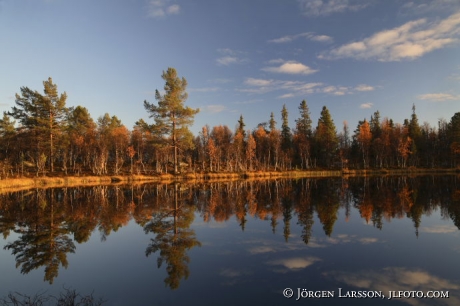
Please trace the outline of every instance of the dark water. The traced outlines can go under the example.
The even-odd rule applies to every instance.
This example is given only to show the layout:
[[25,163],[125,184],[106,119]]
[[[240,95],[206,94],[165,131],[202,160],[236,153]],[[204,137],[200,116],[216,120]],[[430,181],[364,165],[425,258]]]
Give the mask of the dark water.
[[[460,180],[454,176],[442,177],[410,177],[327,179],[306,179],[294,181],[233,182],[196,185],[153,185],[32,190],[0,195],[0,277],[0,297],[15,291],[30,295],[40,292],[55,295],[67,288],[106,299],[106,305],[399,305],[460,305]],[[406,295],[449,295],[449,298],[402,297]],[[285,298],[282,293],[287,287],[293,290],[292,299]],[[389,299],[390,291],[402,291],[399,298]],[[377,296],[373,298],[356,298],[365,294]]]

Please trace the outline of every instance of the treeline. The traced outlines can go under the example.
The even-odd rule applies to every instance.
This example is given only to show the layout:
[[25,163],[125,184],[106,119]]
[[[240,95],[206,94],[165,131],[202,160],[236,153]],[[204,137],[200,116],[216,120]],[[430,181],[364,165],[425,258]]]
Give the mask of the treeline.
[[111,174],[155,174],[171,172],[228,172],[251,171],[282,171],[298,169],[350,169],[418,167],[429,168],[456,168],[460,151],[460,112],[455,113],[449,121],[440,120],[437,127],[419,123],[414,105],[410,118],[401,123],[394,123],[392,119],[382,118],[378,110],[368,119],[359,122],[353,133],[345,121],[339,133],[327,107],[323,107],[316,126],[312,122],[307,102],[303,100],[298,107],[299,112],[293,128],[289,126],[288,111],[285,104],[281,111],[281,128],[275,120],[275,115],[271,113],[269,120],[252,129],[247,129],[241,114],[234,131],[227,126],[203,127],[199,135],[193,135],[188,128],[193,122],[193,117],[199,111],[182,106],[187,97],[185,90],[187,84],[184,78],[179,79],[175,70],[171,68],[162,74],[166,82],[164,95],[156,94],[157,105],[145,101],[144,105],[154,123],[150,124],[140,119],[130,131],[116,116],[107,113],[94,121],[87,109],[81,106],[66,107],[67,93],[60,94],[51,78],[44,82],[44,94],[22,86],[11,110],[3,113],[3,117],[0,121],[0,169],[2,177],[31,175],[80,174],[102,175]]

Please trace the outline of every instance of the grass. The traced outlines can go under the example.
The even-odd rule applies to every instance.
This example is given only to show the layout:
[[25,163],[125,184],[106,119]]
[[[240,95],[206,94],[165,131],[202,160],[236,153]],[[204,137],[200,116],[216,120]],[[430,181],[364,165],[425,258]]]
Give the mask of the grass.
[[407,175],[440,174],[454,174],[460,171],[457,169],[424,169],[411,167],[403,169],[352,169],[330,170],[302,170],[280,171],[255,171],[233,172],[222,172],[186,173],[175,176],[171,174],[149,175],[122,175],[100,176],[69,176],[49,177],[9,178],[0,181],[0,192],[16,191],[33,188],[66,187],[91,186],[117,184],[136,184],[148,182],[161,182],[165,183],[177,181],[195,182],[198,181],[221,181],[255,179],[290,178],[317,177],[329,177],[381,175]]

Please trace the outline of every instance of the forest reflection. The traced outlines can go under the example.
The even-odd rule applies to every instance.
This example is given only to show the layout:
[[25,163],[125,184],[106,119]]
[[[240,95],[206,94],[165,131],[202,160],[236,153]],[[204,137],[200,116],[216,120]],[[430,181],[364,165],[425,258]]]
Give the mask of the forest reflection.
[[[428,176],[424,177],[359,177],[336,179],[312,179],[220,182],[189,185],[176,183],[172,184],[84,187],[76,188],[40,189],[0,194],[0,231],[7,242],[4,248],[15,256],[16,266],[24,275],[37,268],[44,268],[45,273],[44,280],[50,283],[57,277],[61,266],[65,268],[69,265],[67,254],[76,252],[76,244],[86,243],[94,232],[99,232],[101,241],[105,241],[110,235],[132,221],[142,227],[145,233],[152,236],[144,251],[147,257],[156,256],[158,269],[165,265],[168,276],[163,282],[172,289],[178,288],[182,279],[188,278],[190,257],[188,251],[201,245],[192,226],[197,217],[206,222],[224,222],[235,216],[243,232],[248,221],[255,218],[269,222],[273,233],[282,233],[287,243],[291,237],[291,227],[299,225],[302,229],[301,239],[307,246],[312,237],[312,225],[318,219],[326,236],[331,236],[341,209],[345,212],[345,218],[349,218],[355,208],[366,222],[382,230],[392,218],[410,218],[414,225],[414,235],[418,236],[422,215],[429,215],[435,210],[439,210],[444,219],[450,218],[460,230],[460,190],[456,176]],[[17,240],[11,241],[10,236]]]

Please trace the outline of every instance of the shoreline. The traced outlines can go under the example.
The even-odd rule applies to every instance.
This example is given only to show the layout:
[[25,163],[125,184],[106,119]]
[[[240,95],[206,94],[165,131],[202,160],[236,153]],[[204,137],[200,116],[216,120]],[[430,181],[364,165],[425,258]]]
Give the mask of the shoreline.
[[157,183],[187,182],[190,183],[200,182],[227,181],[235,180],[272,179],[284,178],[289,179],[323,177],[356,177],[400,175],[453,175],[458,173],[457,169],[453,168],[439,169],[408,168],[406,169],[368,169],[352,170],[348,169],[336,170],[313,170],[271,171],[258,171],[235,173],[228,173],[224,172],[216,173],[190,173],[175,175],[169,174],[151,175],[153,176],[141,175],[117,175],[95,176],[34,177],[14,178],[8,178],[0,180],[0,192],[4,192],[36,188],[67,187],[107,185],[130,184]]

